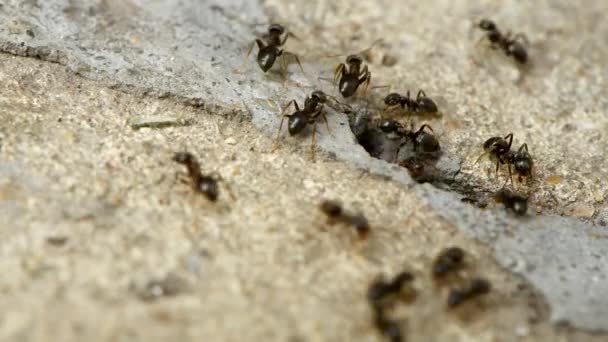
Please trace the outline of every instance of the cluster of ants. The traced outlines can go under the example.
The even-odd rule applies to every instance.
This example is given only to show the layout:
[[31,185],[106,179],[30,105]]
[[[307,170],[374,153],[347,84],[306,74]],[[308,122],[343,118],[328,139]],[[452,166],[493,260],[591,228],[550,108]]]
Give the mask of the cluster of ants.
[[[407,271],[402,271],[390,280],[378,279],[373,282],[368,289],[367,296],[373,315],[373,323],[377,330],[390,341],[399,342],[403,340],[403,335],[400,322],[390,316],[390,311],[399,299],[404,299],[407,303],[413,301],[416,296],[415,290],[411,285],[415,279],[414,275]],[[459,282],[459,286],[450,288],[447,296],[446,305],[448,309],[453,309],[465,303],[490,292],[491,288],[490,282],[484,278],[476,277],[465,279],[459,273],[465,266],[465,253],[460,247],[449,247],[440,252],[433,262],[431,270],[432,277],[437,287],[442,287],[450,283]]]
[[[329,126],[324,111],[324,105],[343,113],[350,114],[355,113],[351,107],[320,90],[316,90],[305,98],[302,107],[293,99],[281,110],[281,120],[276,140],[278,142],[285,118],[290,136],[300,134],[308,125],[312,126],[311,158],[314,159],[316,125],[319,118],[324,120],[329,132]],[[405,127],[396,119],[382,118],[373,123],[375,129],[391,137],[409,142],[412,147],[414,155],[401,163],[416,178],[424,174],[424,163],[419,158],[430,155],[434,156],[442,150],[431,126],[424,124],[417,129]],[[378,280],[371,285],[367,297],[373,309],[375,327],[392,341],[402,341],[399,324],[388,315],[387,309],[406,284],[413,282],[414,276],[408,272],[402,272],[390,281]],[[525,143],[516,151],[511,150],[514,135],[510,133],[504,137],[492,137],[483,143],[484,152],[477,162],[484,156],[489,155],[496,160],[496,174],[501,165],[507,164],[512,184],[512,166],[520,180],[531,175],[533,162]],[[360,55],[353,53],[335,68],[333,82],[344,99],[354,95],[362,84],[366,92],[371,80],[371,74]],[[265,35],[255,40],[258,47],[257,64],[266,73],[274,64],[278,57],[288,54],[294,56],[299,66],[303,70],[298,56],[282,49],[288,38],[293,35],[280,25],[272,24]],[[196,158],[190,152],[179,152],[174,154],[173,160],[187,167],[193,190],[203,195],[210,201],[217,201],[219,194],[219,182],[223,180],[219,174],[204,174]],[[486,32],[486,37],[493,48],[499,48],[519,63],[526,63],[528,57],[520,35],[502,34],[492,21],[484,19],[476,25]],[[414,99],[408,90],[405,95],[390,93],[384,97],[385,110],[400,108],[410,113],[438,113],[438,105],[420,89]],[[337,201],[323,201],[319,206],[322,213],[326,215],[330,224],[340,222],[353,227],[361,239],[366,239],[370,233],[370,226],[364,215],[347,212]],[[432,271],[433,278],[438,281],[448,278],[464,266],[464,252],[459,247],[445,249],[434,261]],[[461,287],[451,289],[447,298],[447,307],[452,308],[490,291],[490,282],[481,278],[473,278]],[[527,210],[527,197],[508,190],[504,187],[495,194],[495,199],[518,215],[524,215]],[[290,114],[283,114],[292,104],[296,110]],[[287,72],[284,57],[281,68]],[[253,43],[247,53],[247,57],[252,53]]]

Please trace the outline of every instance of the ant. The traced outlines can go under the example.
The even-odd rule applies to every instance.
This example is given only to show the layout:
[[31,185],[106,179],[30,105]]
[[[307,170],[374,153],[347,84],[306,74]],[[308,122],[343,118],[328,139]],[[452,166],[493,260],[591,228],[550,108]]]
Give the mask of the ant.
[[[519,33],[511,37],[510,31],[505,36],[499,31],[496,25],[493,21],[486,19],[482,19],[477,26],[482,30],[487,31],[486,38],[490,41],[492,48],[500,47],[504,51],[507,56],[511,56],[518,62],[522,64],[526,63],[528,59],[528,55],[524,44],[528,45],[528,40],[523,34]],[[523,44],[518,40],[521,40],[525,43]]]
[[361,214],[353,214],[345,212],[342,206],[339,202],[335,201],[328,200],[324,200],[320,205],[320,209],[328,218],[331,225],[336,221],[340,221],[343,223],[348,224],[353,226],[361,239],[366,239],[369,234],[371,229],[368,220]]
[[[280,47],[285,44],[289,36],[296,37],[292,32],[287,32],[283,26],[279,24],[271,24],[268,28],[268,32],[260,39],[256,39],[255,42],[259,49],[257,57],[257,62],[263,72],[267,72],[274,64],[277,57],[282,56],[284,52],[285,54],[293,55],[303,73],[304,72],[298,56],[296,54],[282,50]],[[282,63],[282,69],[285,77],[287,70],[287,66],[283,55]],[[247,59],[253,50],[254,44],[252,43],[245,58]]]
[[447,303],[448,308],[453,308],[461,304],[466,301],[480,296],[488,293],[491,289],[491,285],[489,281],[485,279],[481,278],[474,278],[465,288],[457,289],[452,289],[449,293]]
[[410,98],[410,94],[409,89],[405,96],[401,95],[397,93],[391,93],[387,95],[384,99],[384,103],[389,107],[401,106],[401,108],[407,107],[411,112],[424,113],[436,113],[438,110],[436,103],[430,98],[426,96],[425,92],[420,89],[415,99]]
[[531,176],[533,165],[533,161],[531,156],[528,151],[528,147],[526,143],[523,143],[517,152],[511,153],[509,157],[509,162],[513,164],[515,170],[518,174],[518,178],[519,182],[522,182],[522,177],[527,177]]
[[367,65],[363,66],[363,60],[361,56],[356,54],[350,55],[346,58],[346,64],[341,63],[335,68],[333,84],[339,79],[338,88],[343,97],[347,98],[353,95],[361,84],[365,83],[365,93],[371,80],[371,72],[368,71]]
[[386,314],[383,299],[400,292],[404,284],[414,280],[414,276],[409,272],[404,271],[395,276],[392,280],[386,281],[379,279],[373,282],[368,289],[367,296],[369,302],[372,307],[374,314],[374,324],[381,334],[387,337],[390,341],[397,342],[402,341],[402,335],[401,330],[397,321],[388,318]]
[[414,151],[416,151],[420,148],[422,152],[429,153],[439,152],[440,146],[438,141],[434,135],[424,131],[426,127],[433,133],[433,129],[428,125],[424,124],[416,131],[405,129],[398,121],[391,119],[385,119],[380,122],[379,129],[385,133],[390,133],[409,138],[413,143]]
[[507,164],[509,173],[509,178],[513,184],[511,164],[515,167],[515,170],[518,174],[518,179],[521,183],[523,176],[530,176],[532,171],[533,161],[531,156],[528,151],[528,147],[526,143],[522,144],[518,151],[514,152],[510,150],[512,145],[513,135],[514,134],[510,133],[503,138],[501,137],[491,137],[483,143],[484,153],[477,159],[476,163],[485,155],[489,154],[497,159],[496,166],[496,173],[498,173],[499,166],[502,164]]
[[392,280],[388,281],[382,279],[378,279],[371,284],[367,294],[368,299],[371,304],[375,306],[379,305],[381,300],[391,295],[400,292],[402,288],[405,283],[410,282],[414,280],[414,276],[409,272],[404,271],[395,276]]
[[502,203],[508,209],[512,210],[516,215],[522,216],[526,214],[527,208],[528,197],[522,195],[511,191],[505,188],[503,188],[494,194],[494,198],[497,202]]
[[459,247],[451,247],[446,249],[445,249],[438,255],[433,263],[432,269],[432,273],[433,277],[437,278],[441,278],[452,272],[457,270],[461,268],[464,264],[464,251]]
[[[213,202],[217,201],[219,194],[219,189],[218,182],[224,180],[219,174],[215,173],[207,175],[203,174],[200,169],[200,165],[195,156],[188,152],[176,152],[171,160],[186,166],[192,182],[192,186],[193,190],[202,194],[209,200]],[[230,195],[234,198],[231,189],[227,188]]]
[[[291,100],[282,111],[282,116],[277,135],[276,142],[278,142],[284,119],[286,116],[288,119],[288,131],[291,136],[298,134],[304,130],[307,125],[313,125],[311,149],[311,159],[314,160],[316,128],[316,123],[319,116],[322,116],[326,124],[329,133],[329,125],[326,117],[323,111],[323,106],[328,100],[327,95],[321,91],[317,90],[305,99],[303,109],[300,108],[296,100]],[[283,114],[293,102],[296,110],[294,113],[286,115]]]

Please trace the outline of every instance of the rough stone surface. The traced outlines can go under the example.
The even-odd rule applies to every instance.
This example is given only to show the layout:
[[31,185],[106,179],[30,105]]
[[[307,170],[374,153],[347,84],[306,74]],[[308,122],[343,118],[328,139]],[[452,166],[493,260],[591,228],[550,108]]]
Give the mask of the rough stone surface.
[[[469,5],[462,1],[403,4],[379,1],[354,2],[337,7],[331,1],[304,2],[189,1],[7,1],[0,9],[0,50],[64,64],[69,71],[130,94],[172,98],[169,102],[141,100],[83,83],[88,95],[73,87],[51,99],[47,93],[62,81],[19,69],[18,61],[4,75],[4,121],[0,136],[2,162],[2,215],[9,237],[3,242],[7,271],[18,275],[2,286],[14,296],[8,301],[18,307],[31,302],[36,291],[56,280],[40,297],[58,302],[57,313],[69,312],[71,303],[83,303],[91,312],[99,305],[120,305],[124,314],[141,324],[151,308],[121,301],[127,286],[137,293],[151,284],[177,278],[167,276],[183,258],[189,270],[206,261],[218,286],[227,288],[239,298],[208,300],[209,309],[195,308],[198,318],[212,312],[219,321],[230,312],[259,304],[280,288],[282,297],[236,321],[242,324],[262,320],[248,338],[295,339],[273,324],[299,326],[306,339],[347,340],[360,328],[343,320],[323,321],[323,316],[351,310],[345,299],[358,306],[353,318],[363,323],[367,311],[359,298],[364,288],[346,289],[345,284],[363,281],[380,268],[392,271],[403,259],[383,262],[394,252],[416,259],[412,267],[421,273],[429,252],[404,253],[404,249],[447,242],[451,226],[487,244],[500,265],[522,276],[538,289],[550,307],[550,319],[590,330],[607,329],[608,263],[602,261],[608,251],[602,228],[586,224],[605,211],[608,138],[606,69],[608,24],[596,15],[608,9],[602,1],[580,6],[564,2],[522,4],[515,1]],[[275,135],[281,106],[292,98],[300,101],[315,87],[336,95],[330,84],[317,76],[331,78],[333,66],[343,58],[320,58],[332,54],[357,52],[367,47],[379,36],[385,40],[370,51],[373,85],[392,85],[396,91],[423,89],[438,102],[443,115],[437,118],[414,118],[431,124],[439,137],[446,159],[437,166],[471,189],[494,191],[504,184],[504,169],[496,180],[491,162],[474,164],[487,137],[514,132],[516,147],[526,141],[535,160],[535,176],[528,184],[515,184],[531,196],[533,214],[521,221],[495,206],[483,211],[458,201],[462,196],[426,185],[416,185],[402,168],[370,157],[355,141],[346,115],[329,111],[330,134],[319,124],[317,146],[325,160],[310,164],[306,148],[293,157],[289,146],[272,153],[268,139],[220,118],[200,117],[201,113],[173,102],[203,107],[205,112],[249,119],[263,133]],[[363,254],[367,268],[356,271],[357,261],[340,252],[343,241],[303,242],[298,237],[311,218],[296,224],[300,210],[312,211],[319,195],[344,196],[370,210],[370,216],[385,228],[371,254]],[[170,193],[168,151],[184,148],[195,150],[210,165],[223,165],[239,195],[235,209],[223,208],[209,216],[196,215],[200,201],[176,208],[184,199]],[[262,74],[251,57],[241,68],[244,54],[254,36],[270,19],[289,24],[300,40],[289,40],[287,49],[301,54],[305,75],[292,63],[286,83],[278,73]],[[494,17],[499,26],[524,31],[531,42],[532,68],[520,70],[496,51],[475,44],[479,36],[470,25],[482,16]],[[436,336],[447,340],[452,336],[510,336],[499,322],[527,328],[529,311],[537,312],[510,291],[511,277],[499,291],[507,306],[463,330],[458,320]],[[40,317],[54,314],[42,301],[36,314],[14,309],[3,322],[3,338],[22,336],[31,324],[44,322],[49,330],[54,322]],[[159,108],[183,119],[182,111],[192,113],[192,126],[130,131],[129,118],[159,114]],[[302,295],[310,285],[330,281],[317,274],[332,261],[343,277],[326,295],[313,289],[313,298]],[[74,253],[47,265],[43,240],[65,236]],[[189,326],[186,307],[164,306],[155,317]],[[256,260],[263,265],[282,254],[285,258],[275,272],[249,274],[242,268]],[[350,103],[355,109],[377,107],[386,89],[375,89]],[[101,258],[123,258],[126,249],[130,256],[118,269],[103,263],[96,274],[79,275]],[[331,159],[336,158],[368,172],[390,177],[402,185],[361,176]],[[413,336],[436,333],[419,318],[409,318]],[[218,242],[216,261],[196,245],[202,237]],[[106,334],[129,334],[129,320],[108,322]],[[175,286],[185,292],[183,301],[205,291],[205,286],[194,280],[195,286]],[[287,193],[273,209],[273,180],[280,179]],[[223,229],[243,230],[255,228],[270,231],[237,239]],[[215,336],[211,321],[207,327],[186,331],[184,337]],[[152,237],[142,228],[180,230],[179,236]],[[535,337],[577,333],[556,331],[537,322]],[[396,241],[388,237],[397,232],[397,222],[407,223],[410,234]],[[430,315],[444,315],[436,305],[414,307]],[[283,147],[297,141],[307,147],[310,138],[281,138]],[[329,253],[313,267],[297,258],[316,257]],[[85,319],[66,323],[85,326],[85,334],[96,332]],[[482,262],[495,281],[506,276]],[[272,225],[287,227],[287,238],[272,232]],[[380,65],[387,55],[398,59],[394,67]],[[168,261],[150,255],[168,247]],[[97,282],[86,291],[67,291],[79,286]],[[284,309],[281,303],[298,303],[302,309]],[[289,311],[288,322],[270,320]],[[249,183],[263,174],[268,185]],[[263,201],[256,206],[247,207],[240,200]],[[255,279],[256,286],[242,284],[249,275]],[[251,216],[256,218],[239,229],[240,221]],[[323,297],[335,304],[319,309]],[[108,292],[113,279],[118,279],[116,292]],[[287,241],[275,245],[267,239],[294,239]],[[154,194],[146,201],[141,200],[149,190]],[[587,220],[549,215],[573,215]],[[267,219],[274,224],[256,226]],[[163,193],[153,190],[160,183]],[[398,193],[404,200],[391,200]]]

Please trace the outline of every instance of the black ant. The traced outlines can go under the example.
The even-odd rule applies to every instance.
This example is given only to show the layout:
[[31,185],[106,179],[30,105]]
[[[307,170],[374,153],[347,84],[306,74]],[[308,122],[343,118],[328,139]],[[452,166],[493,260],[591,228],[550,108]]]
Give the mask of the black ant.
[[410,272],[404,271],[395,276],[392,280],[386,281],[382,279],[378,279],[371,284],[368,290],[368,300],[371,304],[375,306],[379,305],[381,300],[393,294],[399,293],[405,283],[410,282],[414,280],[414,276]]
[[488,154],[496,159],[496,175],[498,172],[500,164],[508,164],[509,168],[509,173],[511,176],[511,171],[510,164],[507,157],[509,153],[512,143],[513,138],[513,134],[509,132],[504,138],[500,137],[492,137],[486,140],[483,145],[484,153],[479,157],[475,163],[479,162],[482,157]]
[[486,19],[482,19],[478,25],[479,28],[487,32],[486,37],[490,41],[492,48],[500,47],[504,51],[507,56],[511,56],[518,62],[522,64],[526,63],[528,59],[528,55],[525,46],[518,40],[522,40],[527,46],[528,42],[523,34],[517,34],[512,37],[509,31],[505,36],[499,31],[496,25],[493,21]]
[[514,134],[510,133],[503,138],[501,137],[491,137],[483,143],[484,153],[477,159],[476,163],[484,156],[488,154],[496,158],[496,173],[498,173],[499,166],[502,164],[507,164],[508,168],[510,182],[513,183],[511,165],[513,165],[519,176],[518,179],[521,183],[523,176],[530,176],[532,171],[533,163],[531,155],[529,154],[527,144],[523,143],[517,152],[511,151],[512,142]]
[[432,276],[438,279],[444,277],[448,274],[453,272],[461,268],[464,264],[464,252],[461,248],[457,247],[452,247],[442,250],[433,263],[432,270]]
[[[303,69],[298,56],[296,54],[282,50],[280,47],[285,44],[289,36],[295,37],[292,32],[287,32],[283,26],[279,24],[271,24],[268,28],[268,32],[260,39],[256,39],[255,42],[259,49],[257,60],[258,64],[263,71],[266,72],[274,65],[277,57],[281,56],[285,53],[294,56],[303,73]],[[287,67],[285,64],[285,60],[283,55],[282,67],[285,76],[287,71]],[[253,49],[254,45],[253,42],[248,51],[246,58],[247,60]]]
[[[300,108],[296,100],[291,100],[282,111],[282,116],[276,140],[278,142],[284,119],[286,116],[288,119],[288,131],[291,136],[298,134],[304,130],[307,125],[313,125],[311,149],[311,159],[314,160],[316,128],[316,123],[319,116],[323,117],[329,133],[329,125],[326,117],[323,111],[323,104],[328,101],[327,95],[321,91],[317,90],[305,99],[303,109]],[[284,113],[292,103],[295,107],[296,111],[292,114],[284,115]]]
[[353,214],[345,212],[341,204],[336,201],[326,200],[320,204],[320,209],[328,218],[331,225],[336,221],[339,221],[346,224],[352,225],[355,229],[361,239],[366,239],[369,234],[371,229],[368,220],[361,214]]
[[413,142],[414,150],[415,152],[419,149],[426,153],[432,153],[437,152],[441,149],[439,143],[436,137],[432,134],[424,131],[426,127],[433,133],[433,129],[428,125],[424,124],[416,131],[405,129],[398,121],[391,119],[385,119],[380,122],[379,129],[385,133],[394,134],[408,138]]
[[513,164],[515,170],[518,174],[518,178],[519,182],[522,182],[522,177],[527,177],[531,176],[533,165],[533,161],[531,156],[528,151],[528,147],[526,143],[523,143],[517,152],[512,153],[509,157],[509,162]]
[[475,278],[466,287],[459,289],[452,289],[449,293],[447,303],[448,308],[453,308],[461,304],[466,301],[480,296],[489,293],[491,289],[491,285],[489,281],[485,279],[481,278]]
[[409,89],[405,96],[397,93],[391,93],[387,95],[384,99],[384,103],[389,107],[401,106],[401,108],[407,107],[411,112],[422,113],[436,113],[438,110],[436,103],[430,98],[426,96],[425,92],[420,89],[415,99],[410,98],[410,94]]
[[338,88],[343,97],[347,98],[353,95],[361,84],[365,83],[365,90],[366,92],[371,80],[371,74],[368,70],[367,65],[363,66],[363,60],[361,56],[357,55],[349,55],[346,60],[346,64],[340,63],[336,68],[334,74],[334,85],[339,78]]
[[393,320],[387,317],[385,304],[383,300],[390,296],[397,294],[401,291],[404,285],[414,280],[414,276],[409,272],[404,271],[395,276],[392,280],[388,281],[378,279],[371,284],[368,290],[367,295],[368,300],[372,308],[374,315],[374,324],[379,332],[390,340],[395,342],[402,341],[402,336],[398,321]]
[[[202,194],[208,199],[213,202],[217,201],[219,194],[219,189],[218,182],[224,180],[219,174],[215,173],[207,175],[203,174],[200,169],[200,165],[195,156],[188,152],[176,152],[172,159],[176,162],[186,166],[191,180],[193,190]],[[234,197],[230,189],[227,188],[231,196]]]
[[522,216],[526,214],[527,208],[528,197],[522,195],[511,191],[505,188],[503,188],[494,194],[494,198],[497,202],[501,203],[508,209],[512,210],[516,215]]

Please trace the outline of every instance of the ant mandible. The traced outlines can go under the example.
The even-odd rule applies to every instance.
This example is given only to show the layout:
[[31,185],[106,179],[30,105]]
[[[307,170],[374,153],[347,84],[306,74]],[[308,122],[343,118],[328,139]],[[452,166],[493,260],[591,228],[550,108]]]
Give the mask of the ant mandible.
[[[308,125],[313,125],[311,149],[311,159],[315,160],[315,147],[316,123],[319,116],[323,118],[326,124],[329,133],[329,125],[326,117],[323,111],[323,104],[327,102],[327,95],[321,91],[317,90],[304,100],[304,109],[301,110],[296,100],[291,100],[283,109],[281,113],[282,117],[279,127],[275,144],[278,144],[281,130],[286,116],[288,119],[288,131],[291,136],[301,133]],[[295,107],[296,111],[291,114],[284,115],[284,113],[292,103]]]
[[508,32],[505,36],[499,31],[496,25],[493,21],[486,19],[482,19],[477,26],[482,30],[487,31],[486,37],[490,42],[493,48],[499,47],[504,51],[507,56],[511,56],[518,62],[522,64],[526,63],[528,59],[528,55],[525,47],[520,40],[524,42],[527,46],[528,42],[527,39],[523,34],[519,33],[513,36]]
[[[285,76],[286,76],[287,68],[283,54],[288,54],[294,56],[302,72],[304,72],[298,56],[294,53],[282,50],[280,47],[285,44],[289,36],[296,37],[292,32],[287,32],[283,26],[279,24],[271,24],[268,28],[268,32],[261,38],[263,39],[257,38],[255,41],[259,49],[257,57],[257,62],[263,72],[267,72],[274,64],[278,56],[283,56],[281,67]],[[253,50],[254,44],[252,43],[245,58],[247,59]]]

